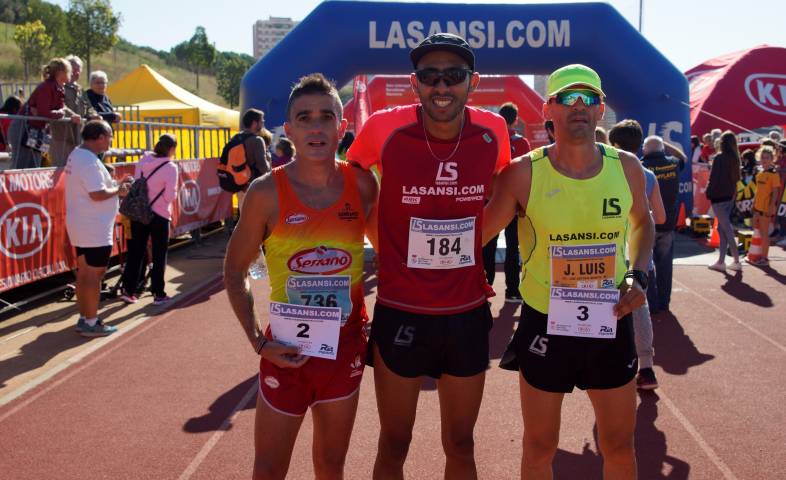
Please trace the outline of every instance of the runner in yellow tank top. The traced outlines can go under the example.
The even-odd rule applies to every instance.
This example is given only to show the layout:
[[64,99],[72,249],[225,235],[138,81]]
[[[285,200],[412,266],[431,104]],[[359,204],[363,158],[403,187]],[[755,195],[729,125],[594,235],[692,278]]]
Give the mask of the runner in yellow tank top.
[[[363,369],[366,343],[362,328],[365,317],[362,288],[363,228],[377,197],[377,185],[373,175],[335,160],[337,145],[346,128],[346,120],[342,120],[342,106],[335,86],[319,73],[301,78],[290,94],[285,131],[296,147],[295,160],[260,178],[251,185],[245,198],[239,222],[228,245],[224,271],[227,294],[251,347],[260,355],[260,381],[256,412],[254,478],[285,478],[304,413],[311,407],[314,420],[313,463],[316,478],[343,478],[343,468],[358,403],[358,390]],[[272,290],[269,304],[262,308],[273,328],[266,336],[257,316],[247,278],[249,265],[257,258],[263,241],[268,255]],[[276,342],[274,338],[296,340],[312,356],[298,355],[299,349]]]
[[[570,65],[553,72],[548,81],[548,100],[543,108],[545,117],[553,121],[556,141],[551,145],[517,159],[501,174],[484,214],[483,241],[491,238],[519,211],[523,303],[521,321],[501,362],[501,367],[520,371],[520,387],[524,427],[522,477],[529,479],[552,478],[551,465],[558,446],[561,404],[565,394],[578,387],[587,391],[595,410],[600,449],[604,457],[604,478],[636,478],[636,469],[633,442],[636,403],[634,378],[637,360],[630,313],[645,302],[647,264],[654,240],[654,229],[647,202],[642,168],[636,156],[593,141],[595,126],[604,114],[604,95],[598,74],[584,65]],[[626,239],[633,270],[626,272]],[[630,286],[624,279],[633,278]]]

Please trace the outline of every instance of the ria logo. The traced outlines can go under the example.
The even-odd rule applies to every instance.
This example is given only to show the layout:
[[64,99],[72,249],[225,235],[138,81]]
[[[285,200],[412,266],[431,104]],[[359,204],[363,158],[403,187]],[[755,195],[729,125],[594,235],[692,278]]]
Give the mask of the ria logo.
[[330,275],[338,273],[350,267],[352,263],[352,258],[350,253],[341,249],[336,249],[323,246],[317,248],[300,251],[288,259],[288,270],[301,273]]
[[21,203],[11,208],[0,217],[0,252],[12,259],[17,260],[29,257],[40,251],[49,239],[52,227],[51,219],[48,212],[43,206],[33,203]]
[[749,99],[757,106],[762,109],[771,113],[786,116],[786,75],[776,74],[759,73],[750,75],[745,79],[745,91]]
[[181,185],[178,195],[178,201],[182,213],[189,214],[194,214],[198,212],[200,204],[200,190],[197,182],[193,180],[187,180]]

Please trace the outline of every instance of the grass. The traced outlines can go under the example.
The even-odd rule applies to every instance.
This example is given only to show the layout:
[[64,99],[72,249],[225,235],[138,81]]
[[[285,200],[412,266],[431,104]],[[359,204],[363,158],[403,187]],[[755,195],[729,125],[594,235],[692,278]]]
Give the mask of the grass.
[[[230,106],[216,92],[216,80],[214,76],[201,74],[199,79],[201,88],[196,89],[196,79],[195,74],[182,68],[166,64],[163,60],[151,53],[140,50],[132,53],[114,47],[108,52],[91,59],[91,70],[104,70],[111,81],[121,78],[142,64],[146,64],[174,83],[211,102],[226,107]],[[19,56],[19,50],[13,40],[14,25],[0,22],[0,83],[24,82],[23,73],[23,66]],[[89,72],[83,72],[82,78],[80,82],[86,89]],[[39,78],[31,73],[30,81],[34,82]]]

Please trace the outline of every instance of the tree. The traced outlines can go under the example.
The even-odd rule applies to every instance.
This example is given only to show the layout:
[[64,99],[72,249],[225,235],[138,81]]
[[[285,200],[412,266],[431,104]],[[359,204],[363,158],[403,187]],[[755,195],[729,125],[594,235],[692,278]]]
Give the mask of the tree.
[[52,40],[50,36],[46,33],[46,28],[40,20],[19,25],[15,29],[13,38],[20,50],[20,56],[24,66],[24,76],[26,81],[28,80],[31,68],[42,65],[46,59]]
[[68,35],[66,14],[59,6],[39,0],[28,0],[26,10],[22,16],[19,23],[29,22],[40,20],[46,28],[46,32],[52,39],[52,53],[56,55],[67,54]]
[[247,55],[241,55],[229,52],[221,52],[216,62],[216,70],[217,92],[232,108],[239,104],[240,84],[243,76],[254,63],[254,58]]
[[108,52],[118,39],[117,34],[121,21],[120,15],[114,15],[112,8],[108,0],[70,0],[68,10],[66,14],[69,36],[67,44],[67,50],[81,57],[86,61],[87,72],[91,72],[91,56]]
[[196,74],[196,89],[199,90],[199,77],[200,69],[206,70],[213,66],[216,56],[216,50],[214,46],[208,42],[207,34],[204,27],[198,26],[194,34],[188,43],[187,57]]

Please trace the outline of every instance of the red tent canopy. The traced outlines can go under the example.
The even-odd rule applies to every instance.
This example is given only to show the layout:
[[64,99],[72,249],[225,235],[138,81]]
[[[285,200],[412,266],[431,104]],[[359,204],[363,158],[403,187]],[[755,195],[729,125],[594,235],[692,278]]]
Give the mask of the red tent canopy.
[[707,61],[685,72],[690,84],[691,133],[701,135],[714,128],[729,129],[735,132],[786,124],[786,48],[761,45],[751,49],[727,54]]
[[[469,95],[469,105],[480,106],[495,111],[505,102],[513,102],[518,107],[520,122],[524,122],[524,130],[533,147],[547,143],[547,138],[543,129],[543,119],[541,111],[543,102],[541,97],[517,76],[482,76],[477,89]],[[418,102],[410,84],[409,76],[377,75],[368,84],[368,91],[372,112],[395,106],[406,105]],[[344,116],[349,121],[351,130],[354,124],[354,102],[351,98],[344,107]]]

